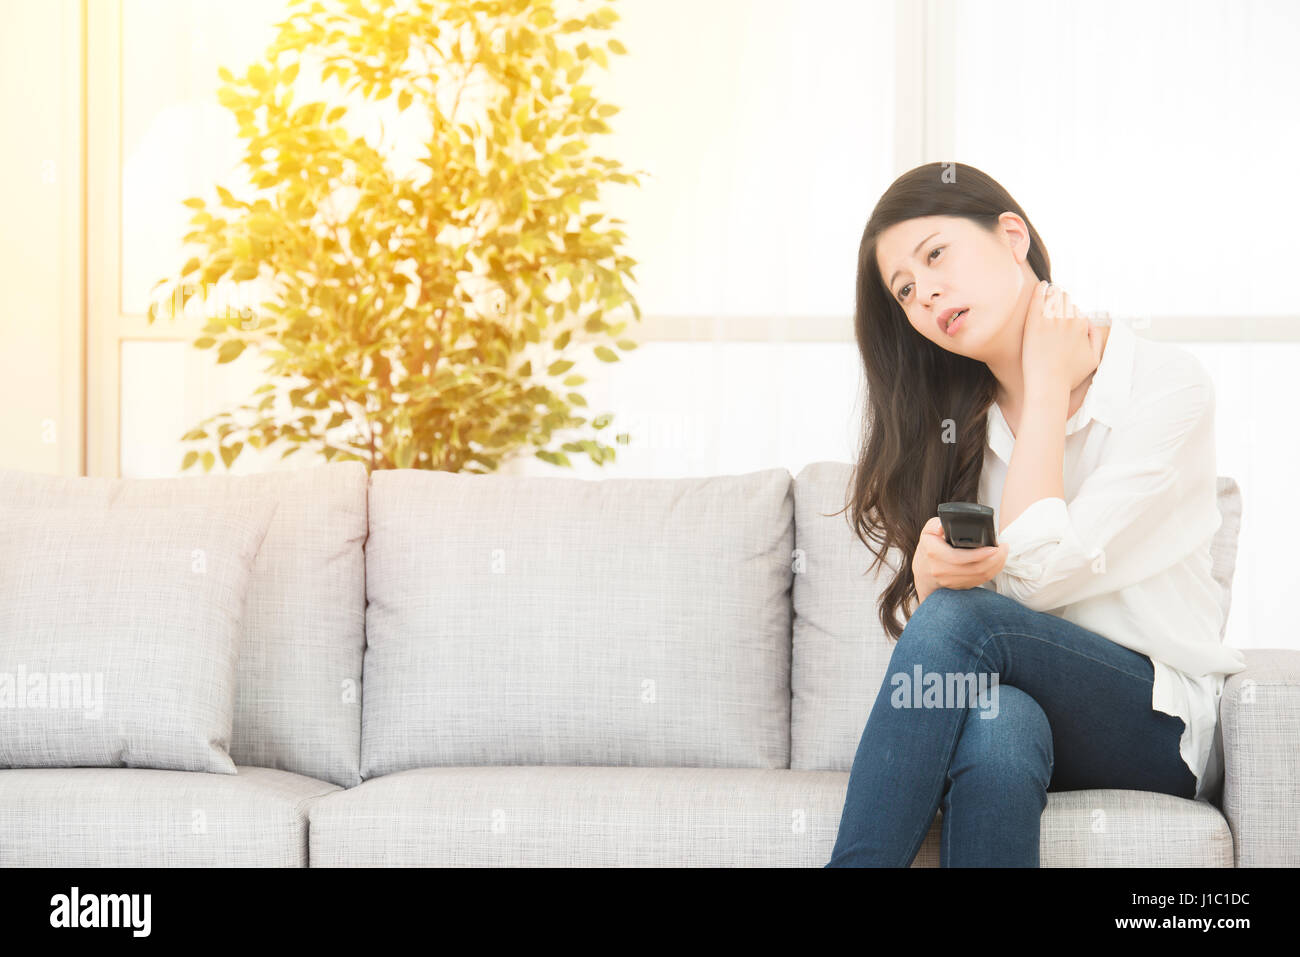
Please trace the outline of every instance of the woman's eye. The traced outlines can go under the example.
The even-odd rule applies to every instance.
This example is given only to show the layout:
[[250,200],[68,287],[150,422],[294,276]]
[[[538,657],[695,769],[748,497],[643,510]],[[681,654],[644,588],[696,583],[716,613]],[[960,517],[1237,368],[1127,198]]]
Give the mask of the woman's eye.
[[[899,301],[906,297],[906,291],[910,286],[910,284],[906,284],[899,292]],[[945,248],[944,246],[940,246],[933,249],[927,258],[932,262],[934,254]]]

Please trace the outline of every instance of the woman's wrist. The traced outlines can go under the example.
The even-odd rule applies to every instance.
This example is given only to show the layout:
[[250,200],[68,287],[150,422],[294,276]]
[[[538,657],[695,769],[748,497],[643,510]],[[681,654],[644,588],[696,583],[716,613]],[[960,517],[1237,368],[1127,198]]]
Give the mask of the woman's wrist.
[[1027,378],[1025,380],[1025,396],[1024,407],[1028,409],[1038,402],[1055,399],[1063,396],[1068,404],[1071,389],[1066,384],[1062,377]]

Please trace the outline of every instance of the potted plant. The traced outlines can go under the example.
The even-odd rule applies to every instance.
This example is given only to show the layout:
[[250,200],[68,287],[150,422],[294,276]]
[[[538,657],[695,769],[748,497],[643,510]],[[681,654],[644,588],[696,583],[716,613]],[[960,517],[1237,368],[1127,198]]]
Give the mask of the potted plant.
[[[242,450],[286,443],[281,458],[312,447],[329,460],[360,460],[370,469],[398,467],[490,473],[508,456],[532,448],[539,459],[572,467],[566,452],[584,452],[598,465],[615,459],[615,449],[598,441],[612,414],[591,418],[589,434],[548,449],[556,433],[588,424],[573,355],[587,348],[606,363],[637,344],[619,336],[640,310],[624,283],[637,261],[620,253],[623,221],[590,209],[603,182],[640,184],[613,159],[590,155],[589,136],[611,131],[607,121],[619,108],[599,101],[582,79],[592,62],[607,70],[610,55],[628,52],[614,37],[600,44],[588,34],[609,30],[619,17],[608,4],[580,18],[559,19],[550,0],[316,0],[295,0],[265,56],[237,76],[223,66],[218,99],[238,120],[249,182],[244,197],[221,185],[214,206],[197,196],[184,201],[195,210],[185,240],[200,248],[175,277],[157,283],[148,322],[222,285],[249,284],[268,291],[260,305],[212,315],[195,343],[226,364],[254,346],[270,359],[262,397],[204,420],[181,439],[210,446],[186,452],[181,468],[231,466]],[[429,131],[414,171],[398,171],[384,143],[350,129],[384,109],[426,118]],[[295,90],[314,84],[328,95],[295,105]],[[274,411],[277,397],[293,411],[286,421]],[[476,96],[483,106],[476,116],[465,109]]]

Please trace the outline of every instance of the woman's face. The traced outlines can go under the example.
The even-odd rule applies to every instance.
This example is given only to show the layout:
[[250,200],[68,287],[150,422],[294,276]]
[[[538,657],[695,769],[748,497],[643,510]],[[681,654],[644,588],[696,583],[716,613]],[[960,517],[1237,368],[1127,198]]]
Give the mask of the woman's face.
[[[877,264],[888,293],[899,303],[911,325],[922,335],[949,351],[977,359],[997,356],[1013,342],[1018,344],[1030,298],[1037,280],[1027,260],[1031,241],[1023,219],[1010,212],[1001,215],[996,233],[991,233],[966,218],[946,216],[921,217],[896,224],[881,234],[876,245]],[[949,309],[968,309],[951,333],[942,318]]]

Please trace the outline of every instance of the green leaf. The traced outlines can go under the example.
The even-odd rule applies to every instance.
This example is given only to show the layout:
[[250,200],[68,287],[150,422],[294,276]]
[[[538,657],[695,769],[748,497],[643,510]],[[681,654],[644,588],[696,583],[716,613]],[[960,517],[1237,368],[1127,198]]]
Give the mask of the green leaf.
[[562,465],[568,467],[573,467],[567,456],[562,452],[552,452],[544,450],[537,450],[536,456],[551,464]]
[[240,355],[245,349],[246,343],[240,340],[229,340],[223,343],[219,351],[218,364],[223,364],[232,361]]
[[207,451],[202,454],[202,462],[205,472],[209,472],[215,463],[215,457],[211,451]]
[[198,452],[195,450],[191,450],[185,454],[181,468],[183,471],[191,467],[198,459]]
[[615,353],[607,347],[602,345],[596,348],[594,351],[595,356],[605,362],[615,362],[620,360],[616,353]]
[[220,452],[224,463],[228,470],[243,448],[243,442],[237,442],[230,446],[220,446]]
[[209,336],[205,336],[197,339],[193,342],[193,347],[197,349],[206,349],[212,347],[215,343],[215,339]]

